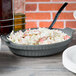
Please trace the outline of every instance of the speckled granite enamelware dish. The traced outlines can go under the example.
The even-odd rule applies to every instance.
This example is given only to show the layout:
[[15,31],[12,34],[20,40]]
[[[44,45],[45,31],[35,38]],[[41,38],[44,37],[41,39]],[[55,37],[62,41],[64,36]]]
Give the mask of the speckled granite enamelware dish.
[[9,48],[10,50],[11,51],[15,54],[21,56],[36,56],[34,57],[39,56],[46,56],[55,54],[61,52],[68,47],[68,46],[71,41],[73,32],[75,31],[69,28],[64,28],[66,29],[57,29],[62,31],[71,37],[67,40],[57,43],[45,45],[26,45],[16,44],[12,42],[7,39],[8,35],[4,36],[1,36],[2,40],[5,41],[5,42]]

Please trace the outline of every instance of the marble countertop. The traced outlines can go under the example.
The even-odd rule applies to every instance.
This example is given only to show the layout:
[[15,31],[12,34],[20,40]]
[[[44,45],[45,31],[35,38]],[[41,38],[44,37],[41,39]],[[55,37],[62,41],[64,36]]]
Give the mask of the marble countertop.
[[[73,73],[69,71],[65,68],[64,67],[62,64],[62,52],[58,54],[52,56],[44,57],[30,58],[32,57],[23,57],[17,56],[11,53],[11,52],[7,46],[3,43],[2,45],[1,43],[0,58],[0,76],[76,76],[76,74]],[[76,31],[73,35],[73,37],[72,41],[69,46],[76,45]]]

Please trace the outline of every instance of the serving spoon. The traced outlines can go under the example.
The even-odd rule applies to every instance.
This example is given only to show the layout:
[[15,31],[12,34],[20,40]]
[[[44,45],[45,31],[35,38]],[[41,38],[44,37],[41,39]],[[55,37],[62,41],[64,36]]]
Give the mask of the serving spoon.
[[[59,10],[56,15],[53,21],[49,27],[49,29],[53,29],[52,28],[54,25],[58,17],[62,11],[66,6],[68,3],[66,1]],[[6,40],[5,36],[0,36],[8,43],[12,42],[7,40],[9,39]]]
[[66,1],[59,10],[56,15],[53,21],[49,27],[49,29],[53,29],[52,28],[54,25],[58,17],[62,11],[66,6],[68,3]]

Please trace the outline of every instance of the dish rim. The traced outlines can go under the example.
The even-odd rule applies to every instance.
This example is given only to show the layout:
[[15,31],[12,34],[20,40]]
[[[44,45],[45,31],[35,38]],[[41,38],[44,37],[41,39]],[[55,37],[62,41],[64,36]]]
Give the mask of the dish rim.
[[[27,48],[27,46],[31,47],[35,47],[36,46],[36,47],[41,46],[46,46],[51,45],[49,46],[54,45],[52,46],[59,44],[70,40],[71,38],[72,40],[72,35],[70,36],[69,34],[70,38],[68,39],[60,42],[49,44],[39,45],[27,45],[14,43],[11,41],[7,39],[7,35],[8,37],[10,33],[4,36],[1,35],[1,38],[7,43],[9,43],[16,46],[26,46]],[[60,29],[54,28],[55,29],[60,30],[66,34],[69,35],[62,30],[68,29],[72,30],[73,33],[75,31],[69,28]],[[22,29],[24,30],[20,30],[23,31],[27,29]],[[36,28],[31,28],[34,29],[38,29]],[[6,39],[7,40],[4,39],[5,37]],[[17,30],[16,32],[18,32]]]

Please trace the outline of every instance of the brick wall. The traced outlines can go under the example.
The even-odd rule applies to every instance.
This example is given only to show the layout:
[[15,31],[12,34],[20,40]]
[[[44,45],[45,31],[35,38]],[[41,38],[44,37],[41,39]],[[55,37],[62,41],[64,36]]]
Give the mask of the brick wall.
[[17,13],[24,13],[25,11],[25,0],[14,0],[14,12]]
[[69,3],[67,6],[60,15],[57,21],[54,26],[54,28],[62,28],[69,27],[75,29],[76,29],[76,21],[73,16],[73,13],[76,9],[76,0],[25,0],[25,8],[26,22],[26,28],[30,28],[43,27],[49,27],[49,26],[53,20],[55,15],[59,9],[65,1]]

